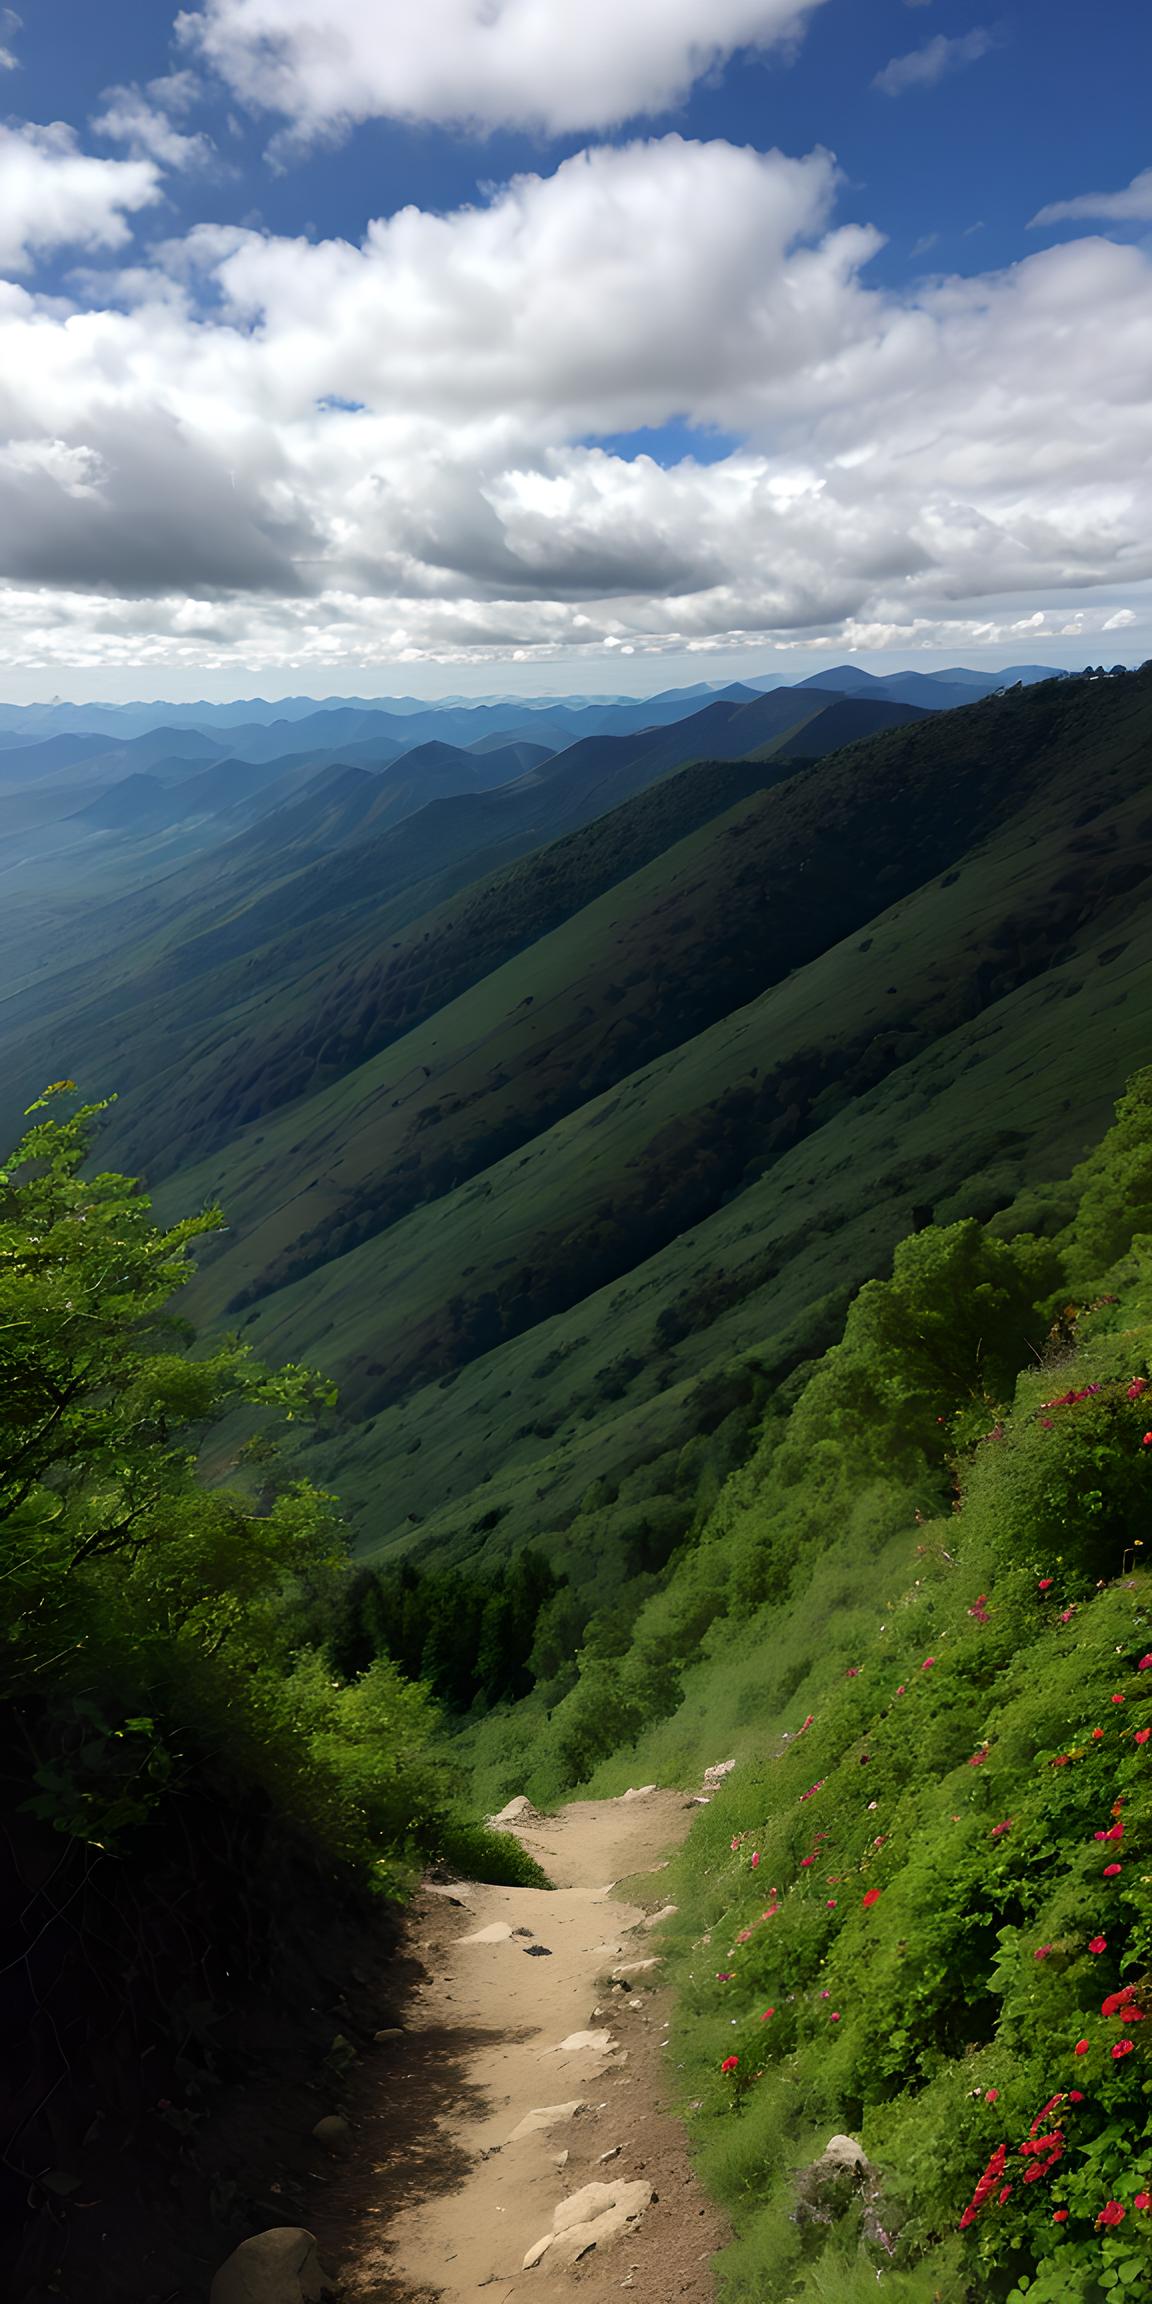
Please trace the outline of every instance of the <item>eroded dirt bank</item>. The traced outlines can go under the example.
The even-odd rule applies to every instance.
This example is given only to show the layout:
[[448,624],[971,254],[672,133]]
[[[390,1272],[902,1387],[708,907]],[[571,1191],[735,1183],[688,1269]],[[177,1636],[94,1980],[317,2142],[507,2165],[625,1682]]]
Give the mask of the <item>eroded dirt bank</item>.
[[[576,2293],[589,2304],[631,2288],[650,2304],[711,2304],[711,2259],[724,2236],[719,2218],[693,2179],[681,2129],[666,2108],[670,2089],[660,2050],[666,2017],[657,1968],[604,1988],[613,1969],[653,1958],[657,1942],[645,1924],[659,1904],[659,1872],[632,1887],[643,1903],[612,1895],[613,1882],[653,1871],[686,1830],[691,1816],[682,1793],[651,1790],[615,1801],[580,1803],[517,1830],[555,1885],[552,1892],[465,1884],[425,1891],[413,1920],[413,1948],[424,1970],[401,2036],[387,2043],[344,2093],[352,2132],[310,2217],[325,2261],[350,2304],[399,2304],[400,2299],[443,2297],[447,2304],[557,2304]],[[635,2221],[576,2257],[581,2239],[557,2238],[533,2269],[523,2259],[552,2229],[556,2209],[592,2183],[620,2193],[624,2212],[653,2195]],[[601,2193],[583,2203],[589,2215],[614,2209]]]

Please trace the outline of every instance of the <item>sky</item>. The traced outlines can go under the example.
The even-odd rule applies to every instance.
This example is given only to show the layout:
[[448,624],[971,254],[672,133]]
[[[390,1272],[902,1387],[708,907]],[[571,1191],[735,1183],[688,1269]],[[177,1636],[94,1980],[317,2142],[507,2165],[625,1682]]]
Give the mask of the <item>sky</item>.
[[790,678],[850,657],[868,666],[1143,661],[1152,648],[1152,13],[1125,0],[885,0],[306,0],[204,0],[172,13],[162,0],[0,0],[0,695],[4,698],[649,689],[771,671]]

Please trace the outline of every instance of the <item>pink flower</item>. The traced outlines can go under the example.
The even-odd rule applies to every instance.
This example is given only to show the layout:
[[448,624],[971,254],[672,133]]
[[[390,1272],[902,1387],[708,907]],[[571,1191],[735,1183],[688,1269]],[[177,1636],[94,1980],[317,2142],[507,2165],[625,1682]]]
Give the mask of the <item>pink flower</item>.
[[839,2012],[830,2012],[829,2020],[833,2023],[837,2023],[842,2020]]
[[1084,2100],[1081,2092],[1077,2091],[1068,2091],[1068,2103],[1079,2104]]
[[1123,1704],[1126,1700],[1124,1693],[1114,1693],[1111,1700],[1114,1705]]
[[1008,1818],[992,1828],[991,1837],[996,1839],[1011,1831],[1013,1819]]
[[815,1857],[810,1855],[800,1860],[801,1868],[807,1868],[813,1865],[815,1861]]
[[1127,1388],[1127,1397],[1131,1400],[1137,1400],[1147,1388],[1147,1379],[1140,1377],[1136,1377]]
[[720,2067],[722,2074],[727,2074],[736,2070],[739,2065],[739,2057],[736,2055],[732,2055],[723,2060]]
[[994,2088],[990,2088],[985,2093],[985,2101],[989,2103],[994,2103],[998,2101],[999,2095],[999,2091]]
[[860,1667],[847,1668],[845,1677],[849,1679],[853,1679],[859,1675]]
[[1112,1864],[1104,1868],[1103,1878],[1113,1878],[1121,1874],[1123,1867],[1119,1864]]
[[751,1860],[751,1866],[754,1870],[759,1867],[761,1859],[759,1853],[753,1853]]
[[1149,1653],[1140,1660],[1136,1668],[1141,1672],[1152,1669],[1152,1653]]
[[1039,1581],[1037,1589],[1042,1593],[1051,1589],[1054,1580],[1050,1577]]
[[1152,2194],[1146,2191],[1142,2191],[1136,2195],[1133,2204],[1134,2208],[1143,2212],[1152,2211]]
[[1090,2048],[1090,2042],[1086,2039],[1082,2039],[1076,2044],[1074,2052],[1078,2057],[1087,2054]]
[[968,1764],[971,1767],[977,1767],[984,1764],[988,1756],[986,1751],[980,1750],[970,1758]]
[[774,2007],[770,2007],[761,2013],[760,2022],[766,2022],[772,2019],[776,2012]]
[[1049,1943],[1037,1948],[1034,1954],[1035,1961],[1042,1961],[1048,1957],[1053,1948]]
[[1088,1949],[1092,1954],[1097,1955],[1104,1953],[1107,1949],[1107,1942],[1105,1937],[1098,1935],[1089,1941]]
[[1111,2052],[1112,2060],[1120,2061],[1133,2051],[1133,2042],[1127,2039],[1122,2039],[1113,2045]]
[[864,1909],[871,1909],[880,1899],[881,1891],[877,1889],[871,1889],[863,1896],[862,1903]]
[[897,1688],[896,1694],[901,1697],[906,1691],[905,1685],[902,1685]]
[[826,1908],[833,1909],[837,1908],[837,1899],[828,1899],[826,1902]]
[[926,1671],[934,1667],[936,1660],[932,1655],[923,1660],[921,1670]]
[[1071,1621],[1075,1612],[1075,1608],[1071,1607],[1063,1612],[1060,1617],[1060,1622],[1065,1625]]
[[1124,2220],[1126,2212],[1123,2206],[1115,2201],[1109,2201],[1099,2214],[1096,2220],[1097,2229],[1118,2227]]
[[1148,1728],[1144,1728],[1135,1732],[1134,1737],[1134,1741],[1141,1746],[1147,1743],[1152,1733],[1152,1729]]

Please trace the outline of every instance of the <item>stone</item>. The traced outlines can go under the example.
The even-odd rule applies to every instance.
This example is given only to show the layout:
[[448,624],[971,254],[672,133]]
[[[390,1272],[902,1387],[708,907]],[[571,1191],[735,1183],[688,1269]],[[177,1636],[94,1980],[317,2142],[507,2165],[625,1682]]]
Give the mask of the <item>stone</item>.
[[351,2125],[345,2117],[333,2114],[321,2118],[311,2130],[312,2138],[331,2153],[341,2155],[350,2148],[352,2137]]
[[487,1819],[488,1825],[492,1828],[506,1828],[538,1820],[538,1812],[526,1796],[518,1796],[508,1803],[498,1814]]
[[553,2165],[561,2172],[567,2167],[570,2157],[570,2152],[566,2149],[553,2156]]
[[373,2035],[374,2044],[382,2044],[392,2040],[403,2039],[406,2035],[403,2027],[397,2026],[392,2026],[377,2030]]
[[797,2207],[793,2219],[802,2227],[812,2224],[827,2226],[841,2218],[860,2191],[869,2185],[875,2173],[857,2139],[837,2133],[830,2140],[821,2156],[798,2174],[796,2180]]
[[621,1963],[611,1971],[611,1979],[612,1983],[623,1983],[632,1978],[654,1972],[664,1964],[660,1956],[653,1955],[646,1958]]
[[653,2188],[645,2181],[592,2183],[559,2204],[553,2215],[552,2231],[534,2244],[524,2259],[524,2269],[531,2269],[547,2255],[550,2267],[570,2268],[594,2248],[603,2246],[634,2226],[654,2197]]
[[639,1787],[630,1787],[624,1794],[620,1796],[621,1802],[632,1802],[648,1798],[655,1794],[658,1788],[654,1783]]
[[647,1916],[639,1925],[645,1931],[653,1930],[675,1917],[679,1908],[673,1904],[669,1904],[660,1910]]
[[546,2053],[609,2052],[614,2045],[612,2035],[607,2030],[586,2030],[573,2033]]
[[460,1944],[490,1944],[512,1941],[513,1929],[506,1923],[496,1922],[481,1930],[457,1939]]
[[721,1763],[712,1765],[704,1771],[702,1782],[705,1788],[714,1788],[723,1783],[734,1770],[737,1764],[734,1758]]
[[238,2247],[217,2272],[211,2284],[209,2304],[319,2304],[332,2286],[319,2261],[315,2237],[303,2228],[280,2227],[252,2237]]
[[830,2139],[821,2157],[821,2163],[833,2163],[854,2168],[867,2169],[869,2165],[866,2154],[857,2140],[847,2135],[837,2134]]
[[506,2141],[509,2145],[563,2123],[574,2118],[586,2109],[582,2099],[571,2102],[534,2109],[525,2114]]

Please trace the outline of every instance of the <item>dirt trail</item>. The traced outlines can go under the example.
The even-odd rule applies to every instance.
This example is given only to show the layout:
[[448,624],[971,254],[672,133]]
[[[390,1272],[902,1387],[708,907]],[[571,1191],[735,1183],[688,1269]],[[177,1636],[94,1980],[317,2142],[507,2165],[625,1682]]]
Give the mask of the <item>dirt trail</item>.
[[[714,2293],[709,2261],[724,2237],[718,2218],[693,2181],[681,2128],[663,2107],[669,2088],[659,2052],[666,2021],[656,1970],[627,1989],[596,1989],[615,1966],[652,1957],[657,1945],[643,1925],[659,1898],[659,1873],[641,1884],[646,1905],[624,1903],[611,1894],[613,1881],[653,1870],[686,1830],[691,1818],[683,1793],[652,1790],[616,1801],[581,1803],[518,1827],[518,1836],[556,1885],[552,1891],[465,1884],[427,1892],[416,1918],[416,1943],[425,1971],[403,2038],[388,2044],[386,2069],[364,2074],[360,2100],[352,2106],[356,2159],[334,2175],[315,2229],[345,2296],[359,2304],[436,2297],[448,2304],[555,2304],[579,2294],[580,2304],[597,2304],[631,2287],[650,2304],[708,2304]],[[547,2261],[524,2271],[525,2253],[551,2229],[556,2206],[588,2183],[650,2184],[656,2196],[639,2221],[567,2269]],[[579,2103],[584,2108],[511,2142],[526,2114]],[[563,2049],[571,2035],[600,2034],[591,2044]]]

